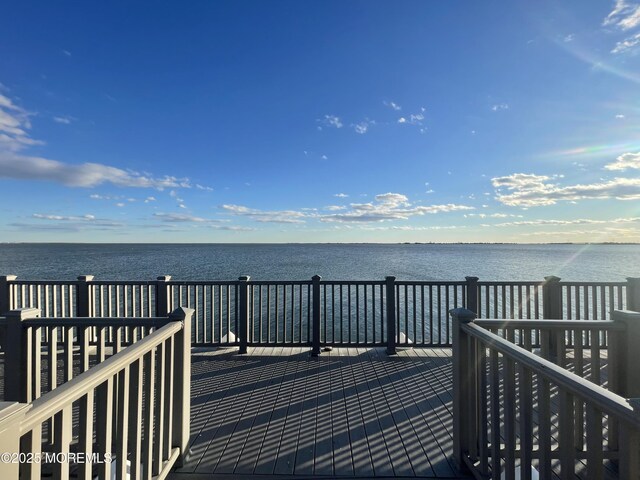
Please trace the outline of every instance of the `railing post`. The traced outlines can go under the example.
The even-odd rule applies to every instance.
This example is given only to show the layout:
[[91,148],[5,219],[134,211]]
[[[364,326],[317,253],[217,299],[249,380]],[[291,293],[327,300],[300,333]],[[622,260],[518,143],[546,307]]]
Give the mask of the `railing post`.
[[[20,439],[21,433],[20,424],[25,414],[32,406],[28,404],[5,401],[0,403],[0,453],[14,455],[17,459],[20,452]],[[2,461],[0,464],[0,478],[7,479],[19,479],[19,461]]]
[[562,288],[560,284],[560,278],[555,276],[546,276],[543,285],[543,319],[563,319],[562,296]]
[[11,286],[9,282],[16,280],[18,276],[12,275],[5,275],[0,277],[0,316],[4,314],[14,308],[12,300],[11,291]]
[[312,345],[311,356],[316,357],[320,355],[320,334],[321,330],[320,325],[320,284],[321,278],[318,274],[312,277]]
[[79,317],[89,317],[93,316],[94,309],[93,306],[93,293],[90,287],[90,282],[94,280],[94,275],[82,275],[77,277],[76,316]]
[[249,298],[248,291],[249,287],[247,283],[251,276],[239,276],[239,312],[238,310],[239,317],[238,333],[239,341],[239,354],[246,354],[247,352],[249,326]]
[[31,343],[31,337],[22,325],[23,320],[40,317],[40,310],[35,308],[26,308],[8,311],[6,315],[5,372],[4,400],[9,401],[14,401],[26,403],[31,401],[32,395],[31,367],[33,363]]
[[157,277],[155,293],[155,317],[161,317],[166,316],[170,311],[171,306],[169,300],[170,299],[168,282],[172,279],[170,275],[163,275]]
[[609,332],[609,344],[608,354],[612,357],[607,370],[610,377],[611,388],[615,393],[626,398],[640,397],[640,370],[635,363],[637,356],[637,351],[640,344],[640,313],[627,310],[615,310],[612,314],[612,321],[626,325],[624,331]]
[[640,278],[634,277],[627,277],[626,298],[626,309],[631,311],[640,312]]
[[478,315],[479,315],[478,300],[478,282],[479,278],[474,276],[466,276],[466,308],[471,311]]
[[[543,319],[563,319],[562,288],[559,277],[553,276],[548,276],[543,279],[545,280],[542,287],[543,301]],[[557,354],[557,339],[555,335],[549,335],[549,350],[551,358],[555,358]]]
[[386,276],[386,307],[387,329],[387,344],[386,353],[389,355],[396,355],[396,305],[395,284],[396,276]]
[[182,321],[183,327],[175,338],[175,360],[173,401],[174,409],[174,415],[172,421],[172,446],[180,448],[180,455],[177,460],[177,466],[182,466],[185,460],[190,433],[190,406],[191,398],[190,394],[191,376],[191,326],[194,310],[180,306],[169,315],[170,321]]
[[453,371],[452,375],[453,385],[453,452],[456,468],[462,472],[468,472],[464,460],[464,455],[469,453],[473,442],[472,433],[477,431],[476,422],[472,412],[477,411],[477,406],[474,400],[476,392],[474,375],[477,370],[477,357],[471,350],[472,340],[461,330],[461,325],[472,322],[476,317],[475,313],[465,308],[457,308],[449,311],[452,319],[452,365]]

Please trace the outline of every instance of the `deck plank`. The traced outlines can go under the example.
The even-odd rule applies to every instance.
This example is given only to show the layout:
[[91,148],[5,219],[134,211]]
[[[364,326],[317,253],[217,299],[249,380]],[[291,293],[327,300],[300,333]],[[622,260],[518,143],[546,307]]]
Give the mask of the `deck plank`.
[[450,380],[435,378],[450,373],[450,353],[402,351],[397,357],[388,357],[382,348],[337,348],[316,358],[310,356],[307,348],[250,348],[247,355],[238,355],[226,349],[193,352],[193,383],[192,434],[187,462],[171,478],[190,478],[215,473],[217,478],[243,478],[256,473],[264,477],[391,477],[452,478],[456,475],[448,457],[451,450],[451,426],[450,399]]

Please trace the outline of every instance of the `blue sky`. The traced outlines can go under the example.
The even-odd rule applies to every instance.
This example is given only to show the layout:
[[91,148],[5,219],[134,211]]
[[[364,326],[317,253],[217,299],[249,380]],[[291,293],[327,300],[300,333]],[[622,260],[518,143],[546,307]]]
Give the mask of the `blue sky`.
[[195,2],[13,2],[4,6],[0,22],[0,189],[0,241],[165,242],[474,242],[640,241],[640,2],[621,0],[592,2],[353,1]]

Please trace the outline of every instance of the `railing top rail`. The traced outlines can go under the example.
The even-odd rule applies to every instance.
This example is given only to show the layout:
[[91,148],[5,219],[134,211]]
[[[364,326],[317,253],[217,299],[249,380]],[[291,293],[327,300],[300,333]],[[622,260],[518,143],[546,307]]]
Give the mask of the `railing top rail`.
[[[322,285],[384,285],[386,281],[382,280],[378,281],[374,280],[321,280],[320,283]],[[396,282],[394,283],[398,284],[401,282]]]
[[430,286],[463,286],[468,283],[465,281],[397,281],[396,279],[395,284],[398,285],[419,285]]
[[484,319],[475,319],[475,324],[485,328],[539,329],[544,330],[612,330],[616,331],[625,330],[625,326],[618,322],[607,320],[552,320],[548,319],[538,320],[485,319]]
[[636,411],[626,399],[570,372],[524,349],[472,322],[461,324],[460,328],[469,335],[479,340],[489,347],[517,362],[586,402],[592,402],[604,412],[615,416],[636,428],[640,428],[640,412]]
[[538,280],[534,280],[530,281],[479,281],[476,283],[480,286],[542,286],[544,283],[544,281]]
[[29,286],[27,285],[38,286],[43,286],[66,285],[74,285],[78,283],[78,281],[73,279],[65,280],[33,280],[16,279],[12,280],[8,280],[7,283],[13,285],[22,285]]
[[96,286],[123,286],[121,285],[127,286],[131,285],[136,286],[151,286],[156,284],[158,282],[151,280],[142,280],[138,281],[132,280],[133,281],[107,280],[92,280],[89,284]]
[[579,281],[560,281],[559,284],[563,286],[626,286],[628,282],[622,281],[614,282],[610,281],[606,282],[606,281],[591,282]]
[[170,286],[201,286],[205,285],[209,286],[213,285],[216,286],[228,286],[237,285],[240,283],[238,280],[218,281],[210,281],[206,280],[198,281],[173,281],[163,282]]
[[23,327],[73,327],[77,326],[106,327],[161,327],[172,321],[167,317],[101,317],[97,318],[91,317],[63,317],[47,318],[39,317],[37,318],[22,320]]
[[252,280],[248,281],[248,285],[259,286],[284,285],[311,285],[313,281],[309,280],[284,280],[286,281],[280,280]]
[[173,321],[134,344],[126,348],[97,365],[89,369],[53,390],[34,400],[21,425],[21,432],[25,433],[46,420],[66,406],[79,399],[88,392],[97,387],[126,367],[139,359],[176,333],[182,329],[183,325],[182,321]]

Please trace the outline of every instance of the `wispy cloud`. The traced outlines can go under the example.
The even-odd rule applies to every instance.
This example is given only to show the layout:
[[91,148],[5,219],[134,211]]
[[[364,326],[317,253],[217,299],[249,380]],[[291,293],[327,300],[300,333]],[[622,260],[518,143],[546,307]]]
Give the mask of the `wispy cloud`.
[[383,104],[388,107],[394,110],[395,111],[399,111],[402,109],[401,106],[396,103],[392,101],[383,101]]
[[450,204],[423,206],[412,205],[409,201],[408,197],[402,194],[389,192],[388,193],[376,195],[374,202],[359,204],[354,203],[350,205],[350,210],[344,213],[339,213],[320,216],[319,219],[324,222],[346,222],[350,223],[371,222],[380,222],[390,220],[405,220],[413,216],[465,210],[473,210],[474,207],[464,205]]
[[67,116],[54,116],[53,119],[56,123],[65,124],[69,124],[72,122],[72,118]]
[[187,188],[191,187],[189,179],[170,176],[158,177],[149,177],[133,171],[128,171],[118,168],[96,163],[70,164],[45,158],[22,155],[17,155],[11,152],[0,152],[0,178],[8,178],[20,180],[39,180],[50,181],[73,187],[92,187],[107,183],[122,187],[152,188],[159,189],[178,187]]
[[624,31],[632,29],[640,25],[640,4],[633,2],[628,2],[625,0],[616,0],[613,9],[603,21],[603,26],[613,26]]
[[604,166],[605,169],[615,171],[620,171],[630,169],[640,169],[640,152],[633,153],[629,152],[621,155],[617,157],[615,161],[611,163]]
[[71,57],[72,55],[73,54],[69,51],[65,49],[64,49],[60,51],[62,52],[62,54],[68,57]]
[[358,123],[354,124],[352,124],[352,128],[353,126],[355,132],[359,134],[364,134],[368,131],[369,127],[376,124],[376,122],[367,118],[364,119],[364,120]]
[[326,114],[322,119],[318,119],[318,123],[319,122],[323,125],[329,127],[338,128],[338,129],[343,127],[343,124],[341,120],[338,116]]
[[616,54],[625,53],[636,49],[640,44],[640,33],[631,36],[621,41],[617,42],[615,46],[611,51],[611,53]]
[[[629,200],[640,199],[640,179],[624,178],[617,178],[590,184],[582,184],[563,186],[551,182],[551,177],[519,173],[507,176],[492,178],[492,184],[497,190],[496,199],[504,205],[520,207],[528,207],[553,205],[560,201],[576,201],[586,199],[608,199]],[[502,193],[501,189],[506,189],[511,193]]]
[[495,104],[491,106],[491,110],[495,112],[500,111],[507,110],[510,108],[508,103],[501,103],[499,104]]
[[531,226],[543,226],[550,225],[554,226],[573,225],[617,224],[640,223],[640,217],[628,217],[626,218],[617,218],[608,220],[588,219],[573,219],[569,220],[547,219],[528,220],[520,221],[499,223],[490,225],[492,227],[508,227]]
[[257,209],[249,208],[245,206],[224,204],[220,207],[230,214],[237,216],[244,216],[261,223],[304,223],[304,219],[310,215],[303,212],[293,210],[271,211],[266,211]]
[[403,125],[411,125],[419,127],[420,132],[423,133],[428,129],[424,126],[425,112],[427,110],[423,107],[421,107],[420,112],[411,114],[407,116],[403,116],[397,119],[397,123]]
[[333,197],[341,198],[345,198],[349,197],[349,195],[344,193],[338,193],[333,195],[335,196]]
[[0,178],[6,178],[20,180],[39,180],[50,181],[73,187],[91,187],[107,183],[122,187],[133,187],[162,189],[166,188],[181,187],[187,188],[191,187],[189,179],[171,176],[155,177],[145,174],[97,163],[71,164],[36,156],[32,156],[19,153],[28,147],[44,143],[34,139],[27,133],[31,126],[30,119],[31,113],[16,104],[7,96],[0,94]]

